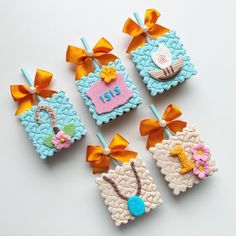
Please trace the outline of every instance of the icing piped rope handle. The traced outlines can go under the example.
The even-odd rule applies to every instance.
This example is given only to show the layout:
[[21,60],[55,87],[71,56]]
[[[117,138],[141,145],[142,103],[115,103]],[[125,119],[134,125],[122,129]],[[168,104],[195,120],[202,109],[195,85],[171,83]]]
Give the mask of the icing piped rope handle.
[[35,119],[36,123],[40,124],[41,123],[41,119],[40,112],[41,110],[45,110],[49,115],[51,120],[51,124],[54,132],[56,135],[60,130],[57,126],[57,118],[55,110],[50,106],[46,104],[42,104],[44,105],[39,105],[36,110],[35,115]]
[[132,161],[130,164],[135,177],[137,183],[137,187],[136,194],[128,197],[122,193],[117,185],[114,180],[111,179],[104,175],[103,178],[103,179],[111,185],[117,195],[122,199],[126,201],[127,201],[127,207],[131,215],[132,214],[134,216],[140,216],[145,213],[145,203],[141,196],[140,197],[141,193],[142,187],[140,178],[136,169],[135,166],[134,162]]
[[[129,198],[121,193],[118,187],[114,181],[106,176],[103,176],[103,179],[109,183],[110,183],[114,190],[121,199],[128,201]],[[138,196],[140,196],[142,187],[141,185],[141,181],[136,169],[133,161],[130,163],[131,167],[131,168],[134,174],[137,184],[137,190],[135,195]]]

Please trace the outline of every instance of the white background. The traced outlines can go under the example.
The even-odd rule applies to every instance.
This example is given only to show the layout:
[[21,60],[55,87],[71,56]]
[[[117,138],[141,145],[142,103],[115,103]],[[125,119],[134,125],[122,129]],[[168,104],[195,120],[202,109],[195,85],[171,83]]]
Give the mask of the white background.
[[[0,139],[0,235],[31,235],[182,235],[236,235],[235,215],[236,205],[236,156],[235,151],[236,111],[235,43],[236,39],[235,28],[235,1],[203,0],[154,1],[140,0],[117,1],[105,0],[46,0],[37,1],[23,0],[0,0],[0,78],[0,104],[1,108],[0,119],[1,134]],[[115,226],[95,184],[95,176],[91,172],[90,166],[85,162],[85,152],[87,144],[98,144],[95,134],[100,130],[109,142],[117,131],[131,142],[129,149],[138,151],[147,165],[164,201],[163,205],[143,217],[120,228]],[[139,120],[153,117],[148,107],[151,103],[155,104],[161,113],[169,103],[177,104],[183,111],[182,119],[195,125],[210,148],[219,168],[217,173],[189,191],[178,197],[174,197],[145,147],[146,139],[139,135]],[[37,67],[54,73],[53,88],[57,90],[64,89],[71,100],[88,130],[88,135],[69,149],[56,155],[48,161],[41,161],[14,113],[16,108],[9,91],[9,84],[25,83],[20,72],[20,66],[29,69],[33,76]],[[73,69],[65,60],[65,55],[68,44],[82,46],[80,36],[85,36],[92,47],[100,37],[105,36],[115,48],[114,53],[121,58],[136,86],[143,96],[143,104],[131,112],[101,128],[97,127],[75,86]],[[182,85],[154,98],[150,96],[129,56],[124,52],[131,38],[122,33],[123,22],[136,10],[142,17],[146,8],[157,8],[162,14],[159,23],[176,30],[198,71],[198,75]]]

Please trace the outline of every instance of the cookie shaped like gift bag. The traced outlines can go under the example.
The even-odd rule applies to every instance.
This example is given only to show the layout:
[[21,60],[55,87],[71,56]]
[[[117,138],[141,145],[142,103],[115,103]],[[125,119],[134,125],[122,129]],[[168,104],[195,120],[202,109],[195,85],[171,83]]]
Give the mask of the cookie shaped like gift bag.
[[[140,157],[136,157],[138,153],[126,149],[129,143],[117,133],[112,140],[109,147],[102,135],[98,132],[97,136],[103,146],[87,146],[87,161],[90,162],[94,174],[109,171],[100,175],[96,180],[98,187],[111,215],[111,216],[114,221],[116,226],[120,226],[121,224],[125,224],[144,214],[155,208],[162,203],[162,200],[156,186],[154,184],[149,172]],[[116,169],[109,169],[110,162],[112,162]]]
[[196,71],[179,38],[174,30],[170,30],[156,23],[160,15],[158,11],[154,9],[147,9],[145,15],[143,23],[138,14],[139,13],[134,13],[137,23],[129,18],[126,21],[123,28],[123,32],[128,34],[133,38],[126,52],[132,56],[134,63],[139,71],[144,83],[145,83],[152,96],[155,96],[181,83],[195,75]]
[[67,62],[70,62],[76,65],[76,85],[91,113],[93,117],[96,121],[97,125],[102,125],[103,123],[107,123],[111,120],[115,119],[119,116],[123,115],[124,112],[127,112],[136,107],[143,102],[139,94],[120,60],[114,55],[110,53],[113,48],[111,44],[104,38],[101,38],[97,43],[92,50],[91,50],[86,41],[85,38],[80,38],[85,48],[86,49],[79,48],[72,46],[68,46],[66,58]]
[[[177,119],[181,114],[180,109],[173,105],[169,105],[161,118],[153,104],[150,107],[156,119],[146,119],[141,121],[140,126],[140,132],[142,136],[148,136],[147,143],[147,147],[153,155],[153,158],[156,162],[157,166],[161,168],[161,173],[165,176],[165,180],[169,183],[169,187],[173,190],[173,194],[178,195],[182,192],[185,192],[188,188],[192,188],[196,184],[200,183],[204,178],[212,175],[217,169],[214,159],[212,157],[211,152],[199,134],[196,128],[192,125]],[[164,139],[165,134],[168,139]]]
[[[21,124],[25,129],[29,138],[32,142],[40,156],[42,160],[54,155],[54,153],[70,147],[76,140],[80,140],[82,136],[87,134],[87,132],[79,117],[76,113],[71,103],[69,103],[69,98],[65,96],[64,90],[57,93],[58,92],[48,89],[53,75],[52,73],[38,69],[36,72],[34,84],[28,72],[22,68],[22,72],[29,85],[29,86],[21,84],[10,86],[11,92],[14,101],[18,102],[18,106],[16,114],[20,120]],[[37,100],[39,101],[37,105],[34,105]]]

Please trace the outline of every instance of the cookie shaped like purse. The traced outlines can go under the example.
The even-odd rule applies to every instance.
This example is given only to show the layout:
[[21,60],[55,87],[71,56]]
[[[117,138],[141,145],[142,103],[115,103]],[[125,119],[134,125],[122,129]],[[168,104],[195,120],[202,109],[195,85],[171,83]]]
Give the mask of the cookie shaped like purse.
[[176,86],[195,75],[196,71],[179,38],[174,30],[171,30],[156,23],[160,15],[158,11],[154,9],[147,9],[145,15],[143,23],[137,12],[134,13],[137,23],[129,18],[126,21],[123,28],[123,32],[128,34],[133,38],[126,52],[132,56],[133,61],[137,68],[147,88],[153,97],[164,92],[164,91]]
[[142,100],[138,92],[121,62],[116,56],[110,53],[114,47],[104,38],[101,38],[91,51],[85,38],[80,38],[85,48],[86,49],[79,48],[72,46],[68,46],[66,58],[67,61],[76,65],[76,85],[91,113],[93,117],[96,121],[97,125],[101,125],[120,116],[141,104]]
[[[161,173],[165,176],[165,180],[169,183],[169,187],[173,190],[173,194],[178,195],[197,184],[207,177],[213,175],[217,169],[215,161],[212,157],[210,150],[202,139],[196,128],[192,125],[177,119],[182,114],[179,108],[173,105],[169,105],[161,118],[153,104],[150,107],[156,119],[146,119],[141,121],[140,126],[140,132],[142,136],[148,136],[147,143],[147,147],[152,154],[157,166],[161,168]],[[166,135],[167,139],[163,139]]]
[[[18,107],[16,111],[16,114],[20,120],[21,124],[27,133],[41,159],[46,159],[49,157],[54,155],[54,153],[70,147],[74,142],[81,139],[81,137],[87,134],[87,132],[84,126],[69,100],[65,95],[64,91],[58,92],[48,89],[53,75],[52,73],[38,69],[36,72],[34,84],[28,72],[22,68],[22,72],[29,85],[29,86],[21,84],[15,85],[11,85],[10,89],[14,101],[18,103]],[[37,105],[34,105],[37,99],[39,101]]]
[[[91,165],[94,174],[108,171],[108,172],[100,175],[96,180],[98,187],[111,215],[112,218],[117,226],[128,223],[129,221],[141,216],[146,213],[155,208],[162,203],[162,200],[155,184],[154,184],[149,172],[141,158],[137,157],[137,153],[126,149],[129,143],[123,137],[116,133],[109,146],[99,132],[97,136],[103,146],[87,146],[87,160]],[[112,162],[116,169],[109,169],[110,162]]]

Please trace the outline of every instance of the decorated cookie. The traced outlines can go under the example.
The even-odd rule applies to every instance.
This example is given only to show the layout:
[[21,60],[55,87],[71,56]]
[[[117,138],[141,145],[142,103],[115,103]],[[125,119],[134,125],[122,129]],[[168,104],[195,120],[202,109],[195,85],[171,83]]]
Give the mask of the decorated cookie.
[[[103,146],[87,146],[87,161],[90,162],[93,169],[93,173],[98,173],[109,170],[107,173],[103,173],[100,177],[97,177],[96,181],[113,220],[114,220],[116,227],[127,223],[155,208],[162,203],[162,200],[156,186],[150,176],[150,174],[142,160],[137,157],[137,153],[126,149],[128,142],[118,134],[115,135],[109,146],[107,144],[100,134],[97,135]],[[109,171],[110,161],[116,166],[115,169]]]
[[136,23],[130,18],[126,21],[123,28],[123,32],[128,34],[133,37],[133,38],[126,52],[132,56],[134,63],[139,71],[144,83],[145,83],[152,96],[159,94],[181,83],[195,75],[196,71],[179,38],[174,30],[170,30],[156,23],[160,15],[158,11],[154,9],[147,9],[145,15],[144,24],[137,13],[133,13],[138,23]]
[[[153,158],[161,169],[161,173],[165,176],[165,180],[169,183],[169,187],[173,190],[173,194],[178,195],[182,192],[185,192],[188,188],[192,188],[196,184],[200,183],[205,178],[212,175],[217,169],[214,159],[212,158],[210,150],[201,138],[198,132],[194,127],[194,126],[177,119],[181,114],[181,111],[175,105],[169,105],[166,109],[161,119],[157,111],[153,105],[151,105],[151,109],[157,119],[147,119],[140,122],[140,132],[142,136],[148,135],[147,146],[153,155]],[[163,140],[165,133],[168,139]]]
[[[39,154],[42,160],[54,155],[54,153],[70,147],[76,140],[80,140],[83,135],[86,135],[87,132],[79,117],[76,113],[71,103],[69,103],[69,99],[63,91],[57,92],[47,89],[52,79],[52,73],[41,70],[37,70],[34,83],[34,85],[29,75],[26,70],[22,70],[23,74],[30,85],[30,87],[23,85],[11,85],[11,93],[14,100],[19,104],[16,112],[29,137]],[[39,104],[34,105],[36,98],[39,100]]]
[[124,67],[116,56],[110,53],[112,46],[106,39],[102,38],[98,41],[93,50],[90,50],[84,38],[81,38],[86,50],[74,47],[75,46],[68,46],[67,53],[67,61],[76,64],[76,85],[91,113],[93,117],[96,121],[97,125],[102,125],[103,123],[107,123],[111,120],[116,119],[116,117],[120,116],[141,104],[142,100]]

